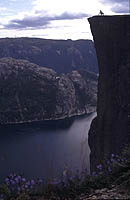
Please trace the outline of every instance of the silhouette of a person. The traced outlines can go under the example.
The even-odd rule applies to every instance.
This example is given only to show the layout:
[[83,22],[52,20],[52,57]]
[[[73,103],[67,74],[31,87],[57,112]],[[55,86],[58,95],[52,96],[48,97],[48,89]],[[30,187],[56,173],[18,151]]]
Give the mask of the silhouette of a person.
[[99,15],[104,15],[104,14],[100,9]]

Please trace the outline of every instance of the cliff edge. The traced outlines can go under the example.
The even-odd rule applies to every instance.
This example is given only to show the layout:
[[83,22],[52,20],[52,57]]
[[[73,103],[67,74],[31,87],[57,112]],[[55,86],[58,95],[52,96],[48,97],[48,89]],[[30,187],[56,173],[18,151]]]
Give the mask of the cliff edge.
[[125,143],[129,143],[130,139],[129,134],[130,136],[130,15],[122,15],[120,16],[95,16],[88,19],[91,29],[96,49],[99,67],[98,97],[97,108],[97,117],[93,121],[89,133],[89,143],[91,151],[91,170],[105,158],[109,158],[110,154],[119,154],[121,150]]

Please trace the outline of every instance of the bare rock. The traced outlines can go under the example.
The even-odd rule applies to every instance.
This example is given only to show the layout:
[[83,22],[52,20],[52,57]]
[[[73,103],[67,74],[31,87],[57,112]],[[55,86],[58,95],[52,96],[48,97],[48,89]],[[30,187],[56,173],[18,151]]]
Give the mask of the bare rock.
[[129,24],[130,16],[128,15],[123,15],[119,16],[95,16],[89,19],[90,24],[96,48],[99,66],[99,72],[98,93],[97,114],[97,118],[93,122],[89,134],[89,142],[91,150],[91,166],[92,170],[98,164],[105,158],[109,158],[112,153],[116,154],[120,154],[121,150],[125,143],[130,143],[130,78],[130,22]]

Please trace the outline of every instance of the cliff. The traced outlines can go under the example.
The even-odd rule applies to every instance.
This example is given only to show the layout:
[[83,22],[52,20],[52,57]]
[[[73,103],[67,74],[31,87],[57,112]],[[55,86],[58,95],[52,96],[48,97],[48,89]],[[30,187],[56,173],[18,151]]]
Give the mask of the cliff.
[[41,66],[46,66],[44,67],[50,68],[54,70],[58,73],[65,73],[70,72],[74,70],[78,70],[83,69],[97,73],[98,73],[97,59],[95,50],[93,42],[90,40],[78,40],[74,41],[70,40],[52,40],[48,39],[28,38],[0,38],[0,58],[9,57],[11,57],[17,59],[24,59]]
[[94,40],[95,45],[98,59],[99,69],[98,95],[97,112],[97,117],[93,120],[89,134],[89,143],[91,151],[91,169],[93,170],[95,166],[101,162],[105,158],[109,158],[111,153],[119,154],[121,150],[125,143],[129,143],[130,139],[129,134],[130,136],[130,22],[130,15],[126,15],[124,16],[95,16],[89,19],[89,21]]
[[51,69],[45,68],[29,62],[29,61],[10,58],[2,58],[0,61],[0,124],[19,123],[36,121],[49,120],[55,120],[82,114],[89,113],[95,110],[96,100],[97,76],[94,74],[87,71],[73,71],[67,74],[62,74],[58,76],[56,72]]

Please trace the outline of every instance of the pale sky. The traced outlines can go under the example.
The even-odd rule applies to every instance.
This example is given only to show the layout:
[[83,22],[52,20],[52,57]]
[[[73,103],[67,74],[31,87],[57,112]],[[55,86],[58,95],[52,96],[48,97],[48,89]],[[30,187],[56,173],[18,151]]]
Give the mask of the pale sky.
[[87,18],[94,15],[98,15],[101,9],[106,15],[121,14],[125,14],[129,12],[129,0],[0,0],[0,37],[34,37],[52,39],[70,39],[74,40],[79,39],[92,39],[90,28],[88,23]]

